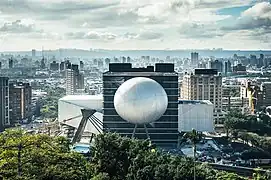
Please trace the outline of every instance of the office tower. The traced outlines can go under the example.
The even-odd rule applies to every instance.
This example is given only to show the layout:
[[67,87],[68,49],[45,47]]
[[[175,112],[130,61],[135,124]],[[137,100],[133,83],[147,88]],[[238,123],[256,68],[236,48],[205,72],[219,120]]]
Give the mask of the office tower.
[[260,54],[260,58],[258,60],[257,67],[259,68],[263,66],[264,66],[264,55],[262,54]]
[[233,66],[233,72],[238,73],[242,72],[246,72],[246,66],[245,66],[241,64],[237,64],[236,66]]
[[102,67],[101,68],[103,67],[103,62],[100,58],[98,62],[98,67]]
[[224,69],[223,67],[224,71],[223,71],[226,76],[227,76],[228,73],[233,71],[231,70],[232,66],[231,68],[231,63],[228,59],[228,61],[225,61],[224,64]]
[[252,65],[257,65],[257,59],[256,55],[250,55],[249,64]]
[[14,63],[12,58],[10,59],[9,60],[9,69],[12,69],[14,64],[12,63]]
[[127,63],[131,63],[131,59],[128,55],[127,59]]
[[54,62],[50,63],[50,70],[55,71],[59,71],[59,63],[56,62],[56,61],[52,61]]
[[32,49],[32,58],[35,58],[36,56],[36,50],[34,49]]
[[217,60],[213,61],[209,61],[209,67],[207,68],[212,69],[216,69],[217,71],[222,73],[223,71],[223,63],[221,61]]
[[185,100],[209,100],[213,103],[214,107],[214,119],[216,124],[222,124],[223,122],[222,105],[222,76],[218,73],[216,69],[195,69],[194,73],[184,75],[182,83],[181,92],[181,98]]
[[108,58],[106,58],[105,61],[106,66],[109,66],[109,64],[111,60]]
[[65,62],[61,62],[60,65],[60,71],[64,71],[65,69]]
[[7,77],[0,77],[0,131],[3,131],[5,128],[6,127],[10,125],[9,116],[9,78]]
[[263,99],[262,105],[265,106],[270,106],[271,104],[271,82],[263,82],[261,85],[260,89],[262,93]]
[[[150,136],[151,141],[160,146],[176,146],[178,137],[178,74],[174,70],[174,64],[155,64],[155,71],[153,66],[149,66],[146,68],[132,68],[131,63],[120,63],[118,64],[110,64],[108,72],[103,73],[103,86],[104,108],[103,127],[105,132],[107,128],[112,132],[116,132],[122,135],[131,137],[133,133],[134,125],[129,123],[121,118],[117,113],[114,107],[114,97],[115,93],[120,86],[126,81],[132,78],[139,77],[144,77],[152,79],[156,81],[163,87],[166,92],[168,96],[168,106],[166,111],[162,117],[153,123],[147,125],[148,132]],[[143,126],[138,126],[136,134],[135,133],[136,137],[142,139],[146,139],[146,134]]]
[[69,95],[76,94],[80,89],[84,89],[84,77],[83,73],[80,73],[78,67],[78,65],[73,64],[67,69],[66,70],[66,94]]
[[198,59],[199,55],[197,52],[192,52],[191,55],[191,63],[192,65],[196,65],[198,63]]
[[41,61],[40,67],[41,69],[45,69],[46,68],[46,64],[44,56]]
[[126,57],[122,57],[122,63],[126,63]]
[[32,93],[32,89],[29,83],[15,82],[17,83],[10,83],[9,88],[9,97],[10,117],[10,124],[13,125],[17,123],[20,123],[21,120],[27,120],[31,118],[32,114],[31,103]]
[[82,61],[80,61],[79,66],[80,70],[84,70],[84,62]]

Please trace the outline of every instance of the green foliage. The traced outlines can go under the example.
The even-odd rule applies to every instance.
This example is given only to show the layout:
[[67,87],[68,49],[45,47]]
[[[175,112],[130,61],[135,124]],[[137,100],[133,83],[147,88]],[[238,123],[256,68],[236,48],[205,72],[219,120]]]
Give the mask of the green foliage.
[[[123,179],[130,180],[137,180],[141,179],[148,180],[181,180],[186,179],[188,180],[193,179],[193,166],[194,164],[192,159],[187,159],[182,157],[165,154],[158,151],[158,149],[153,150],[153,147],[151,146],[149,141],[142,141],[126,138],[121,137],[116,134],[102,134],[97,137],[95,142],[93,158],[92,162],[95,167],[94,173],[95,172],[94,176],[100,176],[101,173],[108,175],[111,180],[119,180]],[[207,166],[203,164],[198,164],[196,167],[196,175],[198,180],[210,179],[215,179],[216,171]]]
[[217,174],[216,177],[217,180],[245,180],[245,178],[239,176],[233,173],[231,173],[221,172]]
[[[0,156],[1,160],[0,167],[0,174],[3,179],[22,179],[41,180],[52,179],[59,180],[72,179],[76,180],[83,179],[88,179],[90,176],[89,165],[83,156],[77,153],[71,152],[69,148],[69,143],[66,139],[60,138],[54,138],[44,135],[32,135],[26,134],[22,131],[18,130],[9,130],[11,131],[6,131],[0,135]],[[18,171],[22,172],[21,173],[21,177],[18,177]],[[20,152],[20,158],[17,156]],[[22,168],[19,171],[19,166]],[[20,159],[21,163],[18,163]]]
[[47,96],[43,99],[42,98],[41,104],[42,102],[41,115],[45,118],[47,118],[52,119],[57,118],[58,114],[58,100],[64,96],[65,96],[65,89],[57,87],[44,87],[44,89],[43,90],[47,92]]
[[[92,157],[89,161],[81,155],[70,150],[70,142],[66,139],[62,137],[56,138],[50,137],[46,135],[31,135],[19,130],[4,131],[0,136],[0,179],[41,180],[193,180],[193,170],[194,164],[192,159],[162,153],[157,149],[147,140],[143,141],[122,137],[116,134],[107,133],[98,135],[95,140],[94,146],[92,150]],[[225,180],[229,179],[234,180],[240,180],[245,179],[236,175],[214,170],[205,164],[200,163],[195,166],[197,180],[212,180],[216,179]],[[18,175],[19,165],[18,153],[21,152],[21,176]],[[22,147],[20,151],[18,147]]]
[[238,130],[243,130],[256,133],[260,135],[265,135],[263,134],[271,135],[271,121],[270,117],[264,114],[260,114],[259,116],[259,120],[258,121],[257,116],[253,115],[245,115],[241,113],[242,112],[235,110],[231,110],[226,116],[226,118],[224,123],[224,127],[226,131],[227,132],[233,130],[233,129]]

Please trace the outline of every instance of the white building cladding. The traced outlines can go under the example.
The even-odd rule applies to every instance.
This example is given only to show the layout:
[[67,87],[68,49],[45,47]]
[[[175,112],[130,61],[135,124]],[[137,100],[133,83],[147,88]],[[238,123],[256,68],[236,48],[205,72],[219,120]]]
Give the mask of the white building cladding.
[[[81,111],[81,109],[95,109],[97,112],[93,115],[97,118],[102,122],[103,122],[103,116],[102,112],[103,106],[103,96],[101,95],[69,95],[59,99],[58,104],[58,118],[59,122],[63,122],[65,120],[69,120],[64,123],[71,126],[77,128],[82,118]],[[85,132],[90,132],[96,134],[99,132],[97,130],[89,121],[86,126]]]
[[178,117],[178,131],[181,132],[186,132],[190,131],[194,129],[201,132],[214,132],[213,111],[214,108],[212,103],[210,101],[206,100],[201,101],[191,100],[179,100],[178,109],[179,116]]

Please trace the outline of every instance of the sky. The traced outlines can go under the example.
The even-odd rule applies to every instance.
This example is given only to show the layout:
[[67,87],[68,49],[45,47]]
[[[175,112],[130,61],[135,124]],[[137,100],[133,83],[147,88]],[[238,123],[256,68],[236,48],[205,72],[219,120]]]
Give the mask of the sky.
[[32,49],[51,49],[66,48],[89,49],[117,49],[121,50],[152,49],[197,49],[220,48],[234,50],[271,50],[271,0],[0,0],[0,51],[28,51]]

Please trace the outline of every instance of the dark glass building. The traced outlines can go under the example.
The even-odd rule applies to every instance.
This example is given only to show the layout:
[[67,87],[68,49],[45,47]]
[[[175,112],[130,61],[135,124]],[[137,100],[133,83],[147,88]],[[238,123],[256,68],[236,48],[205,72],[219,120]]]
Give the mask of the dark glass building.
[[[109,71],[104,73],[103,74],[103,86],[104,108],[103,127],[104,131],[116,132],[122,135],[130,137],[132,136],[135,125],[127,122],[120,117],[117,113],[114,107],[114,97],[115,93],[120,85],[126,81],[132,78],[139,77],[144,77],[152,79],[158,82],[165,90],[167,94],[168,98],[168,106],[166,111],[162,117],[156,121],[150,124],[147,124],[148,133],[152,142],[153,142],[159,146],[168,147],[176,147],[178,139],[178,74],[174,70],[174,65],[166,63],[159,63],[154,66],[156,67],[150,66],[146,68],[132,68],[132,65],[129,63],[115,63],[113,64],[109,64]],[[147,137],[145,130],[143,126],[138,125],[136,130],[135,137],[142,139],[146,139]]]

